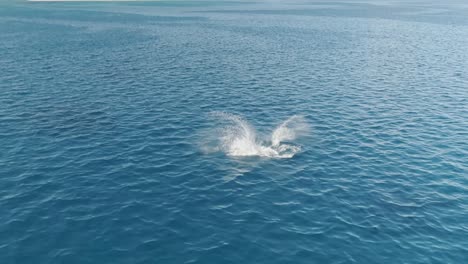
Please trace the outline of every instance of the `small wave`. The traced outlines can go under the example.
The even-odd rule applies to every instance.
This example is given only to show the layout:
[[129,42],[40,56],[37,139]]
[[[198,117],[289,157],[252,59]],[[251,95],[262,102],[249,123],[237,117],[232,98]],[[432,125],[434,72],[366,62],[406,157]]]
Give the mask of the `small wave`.
[[211,114],[224,124],[218,131],[215,146],[210,149],[217,151],[222,151],[230,156],[255,156],[277,158],[291,158],[296,154],[301,151],[301,146],[293,143],[292,141],[304,135],[308,132],[308,126],[304,117],[297,115],[291,116],[272,131],[271,136],[263,140],[257,136],[255,128],[251,126],[249,122],[240,116],[224,112],[214,112]]

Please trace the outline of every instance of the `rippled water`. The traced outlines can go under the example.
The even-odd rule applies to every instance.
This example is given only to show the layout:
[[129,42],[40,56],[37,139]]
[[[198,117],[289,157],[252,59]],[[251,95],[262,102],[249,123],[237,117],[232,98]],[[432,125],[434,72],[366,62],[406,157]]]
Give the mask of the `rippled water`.
[[468,30],[468,5],[463,2],[349,2],[237,2],[35,3],[3,1],[0,10],[0,263],[375,263],[465,263],[468,259]]

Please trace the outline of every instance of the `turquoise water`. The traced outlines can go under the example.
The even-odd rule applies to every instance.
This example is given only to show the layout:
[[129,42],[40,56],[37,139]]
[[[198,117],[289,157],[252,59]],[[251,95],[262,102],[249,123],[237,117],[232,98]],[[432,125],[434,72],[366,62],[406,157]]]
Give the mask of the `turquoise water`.
[[35,3],[3,1],[0,10],[0,263],[412,263],[468,263],[468,6],[463,1],[443,3],[426,1],[403,3],[393,1],[367,2],[211,2]]

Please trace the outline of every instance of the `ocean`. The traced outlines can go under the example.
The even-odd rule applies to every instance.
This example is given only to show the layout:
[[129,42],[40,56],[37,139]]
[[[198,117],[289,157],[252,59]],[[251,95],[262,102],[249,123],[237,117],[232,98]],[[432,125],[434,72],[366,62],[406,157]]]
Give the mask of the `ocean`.
[[422,263],[460,264],[468,262],[468,4],[463,1],[304,1],[27,2],[0,1],[0,264],[21,263],[156,263],[160,264],[199,263],[267,264]]

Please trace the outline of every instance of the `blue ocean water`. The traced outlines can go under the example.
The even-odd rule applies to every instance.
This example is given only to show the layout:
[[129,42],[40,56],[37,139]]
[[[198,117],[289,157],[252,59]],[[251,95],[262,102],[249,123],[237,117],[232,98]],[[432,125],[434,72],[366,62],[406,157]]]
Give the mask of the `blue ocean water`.
[[260,1],[256,2],[202,1],[43,3],[5,1],[0,6],[0,263],[412,263],[468,264],[468,6],[465,2],[411,1],[404,3],[393,1]]

